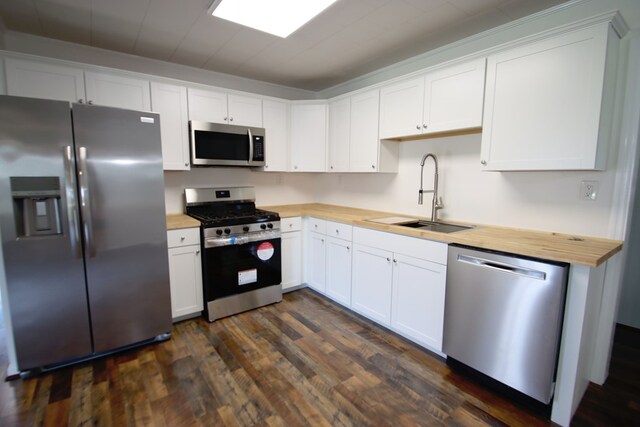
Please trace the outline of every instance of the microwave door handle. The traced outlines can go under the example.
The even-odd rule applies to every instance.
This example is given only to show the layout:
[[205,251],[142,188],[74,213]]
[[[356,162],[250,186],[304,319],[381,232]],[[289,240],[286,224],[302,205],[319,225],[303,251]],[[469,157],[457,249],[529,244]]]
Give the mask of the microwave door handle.
[[253,160],[253,139],[251,131],[251,129],[247,129],[249,142],[249,157],[248,162],[250,165]]

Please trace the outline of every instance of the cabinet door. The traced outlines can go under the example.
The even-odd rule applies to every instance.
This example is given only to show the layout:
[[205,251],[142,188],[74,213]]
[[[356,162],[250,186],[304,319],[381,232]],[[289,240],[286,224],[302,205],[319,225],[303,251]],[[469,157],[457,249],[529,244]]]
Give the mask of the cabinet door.
[[424,84],[424,78],[421,77],[411,80],[398,83],[384,87],[380,90],[380,120],[379,135],[381,139],[394,138],[419,134],[422,132]]
[[[606,142],[610,136],[603,138],[604,145],[599,148],[599,133],[609,128],[610,122],[601,129],[601,111],[604,88],[610,89],[605,82],[605,69],[609,58],[615,69],[615,61],[607,55],[607,44],[612,42],[608,53],[615,57],[618,39],[606,23],[522,46],[489,56],[487,64],[487,80],[481,151],[481,162],[486,170],[559,170],[602,169],[606,166]],[[610,118],[611,108],[602,109],[605,117]]]
[[351,112],[351,98],[345,98],[329,104],[329,137],[328,141],[329,153],[329,172],[345,172],[349,171],[350,133],[351,120],[350,116]]
[[444,69],[427,75],[425,79],[425,95],[423,133],[431,133],[478,127],[482,126],[482,115],[484,95],[485,59],[482,59]]
[[187,92],[188,94],[189,120],[195,120],[216,123],[228,123],[227,102],[227,97],[226,93],[217,92],[198,89],[188,88]]
[[90,72],[85,72],[86,93],[88,102],[99,105],[128,109],[134,110],[147,111],[151,111],[150,94],[150,85],[149,81],[140,79],[106,73]]
[[307,255],[305,259],[306,271],[306,280],[308,285],[319,292],[325,294],[326,276],[326,272],[325,268],[326,264],[326,252],[325,235],[313,232],[309,232],[307,235],[308,240],[305,244],[307,248]]
[[294,232],[281,233],[282,263],[282,286],[283,292],[289,288],[300,285],[302,282],[301,272],[302,266],[302,235],[300,231]]
[[200,245],[187,246],[171,248],[169,250],[169,261],[172,314],[173,319],[203,311],[202,269],[201,262]]
[[295,172],[326,172],[327,125],[327,108],[326,104],[295,104],[291,106],[291,131],[290,138],[292,153],[292,170]]
[[151,82],[151,94],[152,110],[160,114],[161,135],[162,143],[163,166],[165,170],[189,170],[190,161],[189,150],[188,119],[187,92],[185,87],[173,85]]
[[265,140],[265,171],[289,171],[289,142],[288,138],[289,120],[289,108],[288,103],[269,100],[263,100],[263,124],[266,133]]
[[84,73],[81,69],[45,63],[9,58],[5,58],[5,70],[8,95],[68,101],[73,102],[84,102],[85,98]]
[[374,90],[351,97],[351,114],[349,170],[352,172],[375,172],[379,170],[378,159],[379,147],[380,143],[378,135],[379,109],[379,90]]
[[352,271],[352,308],[375,321],[390,327],[392,284],[392,253],[380,249],[354,244]]
[[351,306],[351,291],[352,269],[351,242],[331,237],[327,237],[326,244],[326,295],[338,302],[346,306]]
[[262,99],[258,98],[229,94],[228,97],[228,110],[229,114],[228,119],[228,123],[238,125],[254,127],[262,127],[263,125]]
[[441,351],[442,345],[445,294],[446,266],[417,258],[394,254],[392,313],[391,326],[420,344],[428,346],[437,351]]

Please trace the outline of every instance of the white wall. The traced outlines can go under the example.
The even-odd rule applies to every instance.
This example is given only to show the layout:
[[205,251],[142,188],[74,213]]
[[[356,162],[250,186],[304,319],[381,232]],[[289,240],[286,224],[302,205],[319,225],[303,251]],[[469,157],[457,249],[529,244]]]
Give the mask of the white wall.
[[[318,181],[318,200],[327,203],[355,206],[430,217],[431,194],[425,194],[423,206],[417,204],[420,173],[420,161],[423,154],[430,152],[437,154],[439,162],[439,192],[446,208],[440,211],[441,218],[468,222],[597,236],[606,236],[608,231],[609,209],[615,175],[613,169],[606,172],[485,172],[480,170],[480,133],[449,137],[401,142],[398,174],[348,174],[324,175]],[[597,201],[589,202],[578,200],[581,180],[597,180],[601,184]],[[433,164],[429,158],[425,166],[424,177],[424,189],[431,189],[433,180]]]

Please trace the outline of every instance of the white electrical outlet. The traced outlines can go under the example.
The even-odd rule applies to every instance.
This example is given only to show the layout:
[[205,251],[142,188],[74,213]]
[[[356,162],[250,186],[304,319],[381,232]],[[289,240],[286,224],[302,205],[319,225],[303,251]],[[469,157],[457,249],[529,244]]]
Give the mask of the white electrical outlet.
[[598,193],[598,188],[599,184],[598,181],[582,181],[580,189],[580,199],[588,201],[596,201]]

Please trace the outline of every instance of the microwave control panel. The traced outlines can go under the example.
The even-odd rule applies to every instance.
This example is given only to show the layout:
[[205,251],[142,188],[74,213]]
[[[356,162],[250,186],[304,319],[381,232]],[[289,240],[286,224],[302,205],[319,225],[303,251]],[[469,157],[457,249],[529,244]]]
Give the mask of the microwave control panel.
[[255,161],[263,161],[264,159],[264,140],[262,136],[254,136],[253,139],[253,156],[252,160]]

